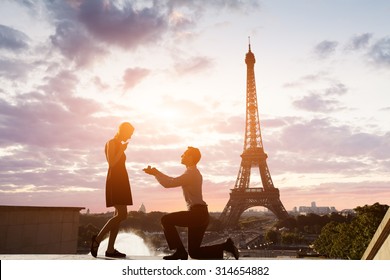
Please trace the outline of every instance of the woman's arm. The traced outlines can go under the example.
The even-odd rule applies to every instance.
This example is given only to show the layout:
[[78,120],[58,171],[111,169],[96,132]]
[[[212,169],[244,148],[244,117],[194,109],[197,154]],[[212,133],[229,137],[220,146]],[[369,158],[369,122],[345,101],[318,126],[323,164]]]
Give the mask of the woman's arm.
[[[112,167],[116,165],[121,157],[124,151],[126,150],[127,146],[128,143],[122,144],[116,149],[115,149],[115,145],[114,141],[109,141],[107,147],[107,160],[110,167]],[[117,153],[114,152],[117,150]]]

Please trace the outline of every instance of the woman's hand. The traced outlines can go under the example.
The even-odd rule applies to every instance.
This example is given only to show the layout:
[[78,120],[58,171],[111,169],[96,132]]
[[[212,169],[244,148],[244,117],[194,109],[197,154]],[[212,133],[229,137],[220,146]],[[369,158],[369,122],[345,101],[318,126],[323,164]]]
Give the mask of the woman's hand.
[[127,148],[128,142],[124,142],[126,143],[122,143],[121,148],[122,151],[124,152]]

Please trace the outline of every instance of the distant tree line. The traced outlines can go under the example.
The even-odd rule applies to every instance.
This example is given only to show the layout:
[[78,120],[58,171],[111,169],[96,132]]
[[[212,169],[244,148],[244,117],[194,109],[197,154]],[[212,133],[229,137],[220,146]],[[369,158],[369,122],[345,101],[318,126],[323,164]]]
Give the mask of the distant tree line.
[[347,222],[353,219],[351,215],[344,216],[338,213],[333,213],[326,215],[321,216],[313,213],[309,213],[308,215],[299,215],[295,217],[291,216],[286,219],[277,221],[273,227],[266,232],[264,237],[265,241],[277,245],[309,245],[313,240],[313,236],[318,236],[325,225],[331,222]]

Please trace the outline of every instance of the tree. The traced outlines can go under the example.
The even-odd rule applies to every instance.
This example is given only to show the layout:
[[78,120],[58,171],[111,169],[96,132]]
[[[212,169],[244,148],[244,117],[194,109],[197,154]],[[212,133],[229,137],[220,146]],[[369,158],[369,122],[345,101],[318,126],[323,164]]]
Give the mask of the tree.
[[314,244],[314,248],[321,254],[333,259],[361,259],[362,256],[384,216],[389,206],[376,203],[370,206],[366,205],[362,207],[358,207],[354,209],[357,214],[350,222],[337,222],[333,221],[324,226],[319,236]]
[[281,235],[281,243],[284,245],[302,244],[305,242],[303,236],[302,236],[299,234],[291,232],[283,232]]
[[269,242],[273,242],[271,243],[276,244],[279,242],[280,238],[280,233],[278,231],[272,230],[268,230],[265,235],[265,240]]

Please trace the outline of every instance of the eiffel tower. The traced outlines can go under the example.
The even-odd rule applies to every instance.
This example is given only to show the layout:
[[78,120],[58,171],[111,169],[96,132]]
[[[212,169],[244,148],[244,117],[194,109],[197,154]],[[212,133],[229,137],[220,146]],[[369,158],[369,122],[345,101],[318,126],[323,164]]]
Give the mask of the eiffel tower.
[[[279,189],[275,188],[272,181],[270,172],[266,163],[267,155],[264,151],[261,134],[258,110],[256,89],[254,67],[255,61],[255,57],[251,50],[251,46],[249,41],[249,50],[246,55],[245,62],[247,66],[247,80],[246,103],[246,125],[245,132],[244,149],[241,155],[241,164],[235,185],[230,194],[230,198],[220,217],[220,221],[224,227],[232,227],[236,226],[241,215],[244,211],[252,207],[258,206],[262,206],[267,208],[275,214],[278,219],[283,219],[289,216],[280,199]],[[258,167],[263,187],[249,188],[251,170],[253,167]]]

